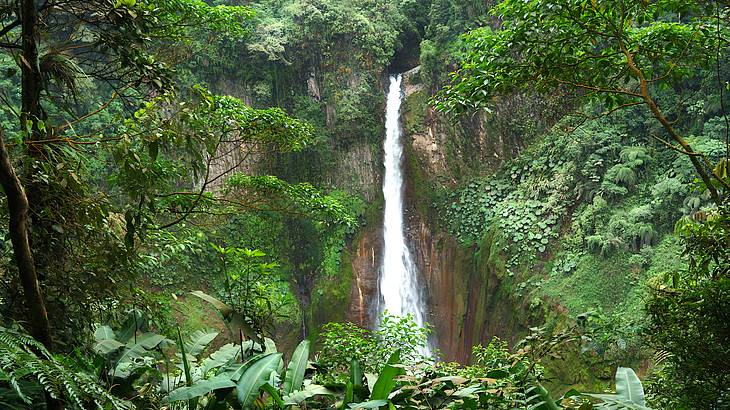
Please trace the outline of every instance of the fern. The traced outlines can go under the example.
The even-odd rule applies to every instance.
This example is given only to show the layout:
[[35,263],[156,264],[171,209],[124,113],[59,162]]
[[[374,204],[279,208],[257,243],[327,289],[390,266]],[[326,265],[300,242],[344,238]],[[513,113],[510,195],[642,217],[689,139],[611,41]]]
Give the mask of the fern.
[[67,403],[70,407],[83,409],[94,407],[99,409],[108,408],[120,410],[134,409],[132,404],[114,396],[101,386],[93,375],[76,369],[61,356],[54,356],[45,347],[23,331],[0,327],[0,372],[12,391],[20,401],[28,405],[33,403],[33,395],[31,389],[27,386],[39,385],[50,397]]
[[697,196],[689,196],[684,199],[683,203],[684,207],[684,214],[691,214],[697,211],[701,208],[702,202],[701,198]]
[[635,147],[628,147],[624,149],[620,152],[620,157],[622,162],[633,167],[633,168],[640,167],[651,161],[651,157],[648,153],[647,149],[644,147],[633,146]]
[[525,391],[525,396],[527,396],[525,403],[527,410],[558,410],[559,408],[550,396],[549,392],[540,384],[536,384]]
[[624,165],[616,165],[609,171],[612,175],[612,181],[617,184],[620,184],[626,187],[631,187],[635,184],[637,179],[635,171],[630,166]]
[[607,257],[613,254],[619,250],[625,247],[623,240],[619,237],[609,233],[604,238],[604,242],[602,243],[600,253],[602,257]]

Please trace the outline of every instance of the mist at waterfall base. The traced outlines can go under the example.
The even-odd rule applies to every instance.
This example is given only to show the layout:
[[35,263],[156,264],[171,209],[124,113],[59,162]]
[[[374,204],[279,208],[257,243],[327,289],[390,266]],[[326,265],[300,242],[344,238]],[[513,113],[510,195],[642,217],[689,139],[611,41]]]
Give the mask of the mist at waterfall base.
[[[383,182],[384,206],[383,233],[383,244],[384,250],[379,283],[380,298],[379,313],[386,311],[393,315],[404,316],[410,313],[419,327],[425,324],[425,308],[421,298],[416,267],[411,256],[404,233],[404,216],[403,207],[404,201],[402,151],[400,112],[402,98],[401,75],[390,76],[390,86],[387,98],[385,127],[386,131],[384,146],[384,165],[385,169]],[[429,355],[431,350],[427,347],[421,354]]]

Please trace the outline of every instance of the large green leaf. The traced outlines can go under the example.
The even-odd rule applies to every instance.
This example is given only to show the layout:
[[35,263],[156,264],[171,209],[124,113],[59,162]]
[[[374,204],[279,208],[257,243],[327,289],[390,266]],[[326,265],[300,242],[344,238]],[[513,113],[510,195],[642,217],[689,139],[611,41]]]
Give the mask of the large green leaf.
[[121,348],[125,346],[124,344],[117,341],[113,339],[107,339],[105,340],[101,340],[93,346],[93,350],[97,353],[101,355],[106,356],[117,351]]
[[171,342],[163,336],[151,332],[147,332],[140,335],[136,337],[136,343],[144,347],[145,349],[150,350],[156,349],[159,345],[166,341]]
[[227,367],[234,367],[237,369],[233,373],[232,377],[231,377],[234,381],[238,382],[250,366],[269,355],[267,354],[257,354],[259,355],[250,356],[245,359],[242,364],[238,364],[231,366]]
[[236,387],[237,391],[237,396],[239,404],[245,409],[250,408],[255,399],[259,396],[259,390],[269,379],[270,374],[272,370],[276,370],[279,366],[282,357],[282,353],[274,353],[263,357],[249,366],[240,378]]
[[622,409],[649,410],[645,405],[644,391],[640,380],[632,369],[628,368],[619,367],[616,372],[616,394],[595,394],[587,393],[586,395],[591,397],[598,398],[604,402],[596,406],[596,408],[605,408],[617,410]]
[[260,346],[266,349],[267,342],[262,337],[246,320],[246,318],[241,314],[236,312],[232,312],[229,314],[223,316],[227,326],[236,339],[240,338],[240,334],[252,340]]
[[165,399],[166,402],[170,402],[188,400],[206,395],[210,392],[220,389],[236,387],[236,385],[230,378],[231,374],[227,373],[205,380],[200,380],[192,385],[179,388],[171,392]]
[[187,341],[185,343],[185,350],[189,360],[194,360],[195,357],[199,356],[218,334],[218,332],[212,331],[197,330],[189,336]]
[[121,355],[117,360],[114,368],[110,370],[110,375],[114,377],[125,378],[129,377],[134,369],[138,367],[137,359],[140,359],[147,355],[147,350],[139,343],[134,343],[130,341],[124,348]]
[[365,372],[364,375],[367,382],[368,389],[372,390],[378,378],[378,374],[369,373]]
[[301,390],[308,361],[310,346],[309,340],[302,340],[293,353],[286,372],[283,388],[283,395],[289,395],[294,391]]
[[245,317],[241,314],[233,310],[233,308],[216,298],[201,291],[192,291],[191,294],[213,305],[221,314],[233,337],[238,338],[241,333],[247,337],[264,346],[265,342],[261,335],[252,328],[247,322]]
[[616,394],[621,399],[641,406],[645,406],[645,401],[643,388],[640,380],[631,368],[618,367],[615,377],[616,381]]
[[396,350],[390,357],[387,362],[387,363],[381,371],[374,385],[371,390],[370,401],[379,400],[383,400],[387,399],[390,393],[396,385],[396,377],[405,373],[403,368],[398,365],[400,358],[400,350]]
[[220,347],[217,351],[216,351],[211,354],[201,362],[201,372],[204,376],[209,371],[231,363],[241,353],[241,346],[230,343]]
[[233,310],[232,308],[223,302],[214,297],[207,294],[201,291],[192,291],[191,294],[213,305],[224,317],[230,314]]
[[[109,326],[99,326],[95,332],[95,338],[99,341],[94,345],[93,350],[97,353],[104,356],[109,356],[121,350],[121,352],[117,358],[115,354],[112,358],[116,357],[113,368],[109,372],[110,376],[124,379],[129,377],[133,371],[143,366],[141,359],[149,354],[148,351],[156,348],[162,343],[169,340],[162,336],[151,332],[136,335],[132,330],[138,328],[139,323],[128,326],[128,330],[120,334],[121,337],[130,339],[125,344],[118,340],[114,339],[115,335]],[[135,316],[137,311],[132,311]],[[126,321],[130,322],[130,318]]]
[[133,336],[140,331],[145,331],[147,328],[147,322],[143,312],[137,309],[131,310],[117,335],[117,340],[123,343],[126,343],[133,340]]
[[[192,375],[189,361],[188,360],[186,350],[186,345],[183,341],[179,325],[177,328],[178,340],[183,367],[185,378],[185,382],[187,387],[192,387],[193,383]],[[198,399],[196,398],[189,398],[188,401],[188,409],[193,409],[197,407]]]
[[476,397],[476,394],[480,393],[486,390],[486,388],[480,384],[472,385],[465,388],[459,390],[452,394],[456,397]]
[[354,397],[353,385],[351,381],[348,381],[346,385],[344,398],[342,404],[341,409],[345,409],[348,404],[351,403],[355,402]]
[[[95,352],[106,356],[122,348],[125,344],[115,338],[115,334],[109,326],[104,325],[97,327],[95,333],[95,338],[97,341],[93,348]],[[163,342],[171,342],[163,336],[150,332],[138,335],[132,334],[128,338],[126,346],[131,347],[135,345],[139,345],[146,350],[152,350],[156,348]],[[135,350],[141,352],[138,348]],[[121,337],[127,337],[123,335]]]
[[362,386],[363,376],[362,369],[358,361],[353,359],[350,366],[349,370],[349,374],[350,380],[353,384],[353,386]]
[[368,401],[354,404],[350,404],[349,407],[351,409],[377,409],[383,406],[388,405],[388,400],[370,400]]
[[363,384],[363,374],[361,366],[357,360],[352,360],[351,365],[349,370],[350,382],[352,384],[353,394],[353,399],[362,400],[367,397],[367,392]]
[[264,338],[264,346],[263,344],[265,354],[274,353],[278,352],[278,349],[274,340],[270,338]]
[[116,336],[114,332],[110,326],[104,325],[99,325],[95,331],[94,335],[96,342],[100,342],[104,340],[115,340]]
[[335,396],[337,393],[321,385],[310,384],[305,386],[303,390],[293,392],[293,393],[283,398],[285,405],[297,405],[307,399],[316,396]]
[[285,404],[278,390],[269,382],[267,382],[262,385],[262,389],[270,395],[272,399],[275,404],[276,408],[284,408]]

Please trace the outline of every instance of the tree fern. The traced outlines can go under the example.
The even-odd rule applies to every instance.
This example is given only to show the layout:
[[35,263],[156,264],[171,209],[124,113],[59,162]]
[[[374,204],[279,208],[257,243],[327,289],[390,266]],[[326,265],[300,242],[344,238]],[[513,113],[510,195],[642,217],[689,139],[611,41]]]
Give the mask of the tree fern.
[[615,166],[609,170],[611,174],[613,182],[627,187],[631,187],[635,184],[637,179],[635,171],[631,167],[627,165],[620,164]]
[[38,385],[51,397],[64,402],[72,408],[86,409],[94,407],[99,409],[108,408],[123,410],[135,408],[132,404],[113,396],[99,384],[96,378],[92,375],[76,369],[62,357],[52,355],[45,347],[23,331],[0,327],[0,371],[10,388],[20,401],[28,405],[33,403],[31,389],[27,386]]
[[635,146],[633,147],[628,147],[624,149],[620,152],[620,157],[622,162],[629,165],[633,168],[640,167],[647,163],[651,161],[651,157],[648,153],[648,150],[644,147]]

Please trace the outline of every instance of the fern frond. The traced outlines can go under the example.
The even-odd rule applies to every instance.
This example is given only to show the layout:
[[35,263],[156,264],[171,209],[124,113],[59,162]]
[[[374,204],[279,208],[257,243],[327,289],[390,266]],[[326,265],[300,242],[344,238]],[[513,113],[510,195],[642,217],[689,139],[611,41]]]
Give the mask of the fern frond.
[[0,375],[4,375],[7,383],[20,401],[32,404],[31,395],[23,387],[21,383],[32,382],[40,386],[50,397],[64,402],[75,408],[85,409],[93,406],[99,409],[108,408],[119,410],[129,410],[134,409],[133,404],[114,396],[98,383],[97,378],[64,362],[68,360],[63,357],[50,354],[46,348],[26,333],[22,331],[0,327]]

